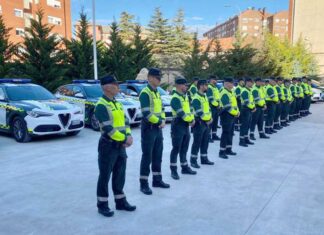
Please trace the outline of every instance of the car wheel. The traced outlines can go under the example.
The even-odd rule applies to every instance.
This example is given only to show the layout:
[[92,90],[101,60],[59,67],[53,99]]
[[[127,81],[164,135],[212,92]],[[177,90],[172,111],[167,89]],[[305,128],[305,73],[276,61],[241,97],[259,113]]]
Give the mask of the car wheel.
[[69,132],[66,133],[67,136],[75,136],[79,134],[80,133],[80,129],[79,131],[75,131]]
[[31,137],[28,131],[27,125],[25,121],[22,117],[15,117],[12,123],[12,133],[16,141],[21,143],[25,143],[30,141],[31,139]]
[[94,112],[91,116],[90,121],[91,128],[96,131],[100,131],[98,130],[100,129],[99,122],[95,116]]

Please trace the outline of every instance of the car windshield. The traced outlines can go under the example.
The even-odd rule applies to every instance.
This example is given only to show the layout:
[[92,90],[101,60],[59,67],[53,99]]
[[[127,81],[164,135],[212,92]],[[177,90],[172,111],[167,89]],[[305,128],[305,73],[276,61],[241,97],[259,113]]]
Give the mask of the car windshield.
[[40,86],[36,85],[25,85],[21,86],[9,86],[6,88],[8,97],[11,101],[31,100],[49,100],[56,99],[56,97],[46,89]]
[[99,84],[95,84],[95,85],[84,86],[84,89],[88,98],[97,98],[102,96],[103,94],[103,92],[100,85]]
[[[164,95],[168,95],[168,94],[165,90],[160,87],[157,88],[161,96],[162,95],[163,96]],[[141,93],[142,89],[143,89],[148,85],[144,84],[142,85],[138,85],[139,90]]]

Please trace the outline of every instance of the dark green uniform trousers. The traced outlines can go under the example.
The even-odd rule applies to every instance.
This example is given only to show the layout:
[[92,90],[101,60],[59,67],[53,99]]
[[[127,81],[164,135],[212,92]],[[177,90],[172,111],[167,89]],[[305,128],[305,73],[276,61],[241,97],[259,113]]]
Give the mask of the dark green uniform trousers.
[[222,131],[220,143],[220,154],[225,153],[226,149],[227,151],[232,150],[232,144],[234,132],[234,125],[235,117],[227,112],[225,111],[224,111],[220,113],[220,122],[222,127]]
[[[234,122],[235,128],[235,130],[237,130],[241,127],[240,118],[235,118]],[[237,103],[239,111],[241,112],[241,102],[240,97],[238,100],[237,98]]]
[[302,103],[302,98],[296,98],[296,102],[295,117],[298,118],[299,118],[301,113],[300,114]]
[[192,127],[193,133],[193,143],[191,149],[191,161],[195,161],[197,160],[199,151],[200,151],[200,158],[204,158],[208,157],[208,153],[209,140],[210,136],[209,135],[210,131],[209,127],[206,122],[205,122],[200,119],[196,118],[196,122],[193,128]]
[[309,99],[308,101],[308,96],[304,95],[306,96],[302,99],[301,115],[304,116],[306,115],[308,109],[308,105]]
[[264,127],[263,129],[264,123],[264,112],[263,107],[257,106],[256,105],[256,110],[253,114],[252,112],[252,118],[250,128],[250,133],[253,134],[257,125],[258,129],[259,134],[264,134]]
[[267,113],[265,127],[265,131],[268,135],[270,132],[271,129],[272,131],[274,122],[274,117],[276,106],[276,104],[275,103],[271,101],[267,101]]
[[211,125],[211,131],[212,135],[217,135],[217,130],[219,118],[219,108],[217,107],[211,106],[211,109],[213,121]]
[[172,148],[170,156],[170,166],[171,170],[176,170],[177,168],[177,157],[179,154],[180,158],[180,161],[181,167],[185,167],[188,165],[186,156],[189,146],[190,139],[189,124],[181,119],[182,118],[174,118],[171,124],[171,130]]
[[156,125],[151,124],[144,120],[142,120],[141,127],[141,137],[142,157],[140,167],[140,181],[144,183],[148,181],[148,177],[150,173],[150,164],[152,171],[153,177],[153,181],[161,181],[162,179],[161,166],[162,162],[163,144],[163,137],[162,130]]
[[280,102],[276,104],[275,112],[274,117],[274,128],[276,128],[280,127],[280,118],[282,110],[282,103]]
[[249,137],[249,130],[251,123],[252,114],[251,110],[246,107],[242,107],[241,110],[240,117],[239,117],[241,125],[240,130],[240,140],[243,140]]
[[289,120],[292,121],[295,119],[295,112],[296,106],[296,102],[297,101],[293,100],[290,105],[289,112]]
[[289,103],[287,100],[286,102],[282,102],[282,106],[281,104],[282,109],[280,118],[280,122],[283,124],[286,124],[287,120],[288,122],[289,107]]
[[125,182],[125,176],[127,156],[125,148],[121,145],[123,144],[104,137],[101,137],[99,141],[98,150],[98,156],[99,174],[97,186],[97,204],[98,208],[103,208],[108,207],[108,185],[111,174],[112,174],[112,189],[115,197],[115,201],[120,200],[125,198],[124,194],[123,189]]
[[311,96],[307,96],[308,104],[307,105],[306,112],[308,115],[309,112],[312,100],[311,101]]

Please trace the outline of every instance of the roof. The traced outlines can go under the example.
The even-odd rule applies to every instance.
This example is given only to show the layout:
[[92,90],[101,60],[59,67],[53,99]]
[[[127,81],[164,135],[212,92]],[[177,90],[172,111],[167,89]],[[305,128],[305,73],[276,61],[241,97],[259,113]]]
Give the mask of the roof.
[[[223,38],[217,39],[220,43],[222,50],[225,51],[232,49],[233,47],[234,38],[233,37],[229,37],[227,38]],[[204,39],[200,40],[200,42],[201,47],[199,48],[203,51],[205,51],[210,43],[212,43],[211,47],[210,48],[209,52],[215,52],[216,40],[208,39]]]

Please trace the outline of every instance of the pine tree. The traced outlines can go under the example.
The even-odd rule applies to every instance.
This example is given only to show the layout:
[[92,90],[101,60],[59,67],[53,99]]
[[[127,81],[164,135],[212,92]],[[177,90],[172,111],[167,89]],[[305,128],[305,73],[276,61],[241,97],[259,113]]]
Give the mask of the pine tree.
[[5,77],[9,75],[12,67],[12,60],[14,55],[16,54],[17,46],[10,42],[9,39],[9,34],[10,28],[6,28],[2,15],[0,15],[0,77]]
[[20,56],[25,64],[25,72],[36,84],[42,85],[51,90],[54,90],[58,86],[64,82],[64,76],[66,72],[66,67],[64,62],[65,54],[62,50],[62,42],[57,35],[51,33],[53,26],[44,23],[44,14],[43,10],[36,11],[36,19],[31,19],[31,26],[25,29],[26,35],[23,43],[24,49]]
[[170,43],[170,47],[172,48],[173,53],[178,54],[186,54],[190,52],[191,35],[190,34],[186,32],[186,28],[184,22],[184,11],[180,8],[177,13],[177,14],[173,20],[172,29],[172,39]]
[[136,69],[132,65],[132,60],[131,56],[132,50],[129,45],[124,44],[119,34],[119,29],[117,23],[113,22],[111,25],[111,29],[110,42],[109,47],[104,56],[104,62],[106,65],[106,73],[110,74],[115,75],[117,79],[121,81],[135,79],[134,75]]
[[148,39],[142,39],[142,29],[140,25],[136,24],[134,31],[135,31],[135,35],[132,44],[132,60],[133,66],[135,69],[134,73],[135,71],[134,77],[140,72],[142,68],[146,68],[154,66],[152,50],[152,45],[149,45]]
[[197,33],[195,33],[193,39],[193,44],[191,52],[189,56],[184,59],[183,60],[182,74],[190,81],[195,77],[204,77],[208,74],[205,73],[208,72],[204,69],[204,65],[207,60],[207,55],[208,49],[202,53],[201,54],[200,48],[200,44],[199,42]]
[[69,68],[68,76],[72,78],[81,79],[91,79],[94,77],[93,60],[93,41],[92,37],[88,31],[89,27],[89,22],[86,13],[82,10],[80,14],[80,20],[76,30],[76,38],[70,41],[65,39],[65,43],[69,57],[68,56]]
[[153,46],[153,53],[163,55],[167,54],[171,51],[170,50],[171,27],[168,24],[168,19],[164,18],[160,8],[156,8],[154,13],[148,26],[148,29],[150,33],[149,36],[149,40],[150,42]]
[[123,41],[124,42],[129,43],[133,38],[135,33],[134,28],[135,30],[135,23],[133,22],[134,18],[134,15],[132,15],[126,12],[122,12],[120,17],[119,24],[119,32],[120,36]]
[[212,40],[210,43],[211,47],[211,51],[213,51],[215,55],[212,57],[208,57],[207,62],[208,60],[208,64],[207,73],[210,75],[216,75],[222,78],[228,74],[228,72],[226,62],[223,54],[223,50],[220,42],[217,38],[216,40]]

